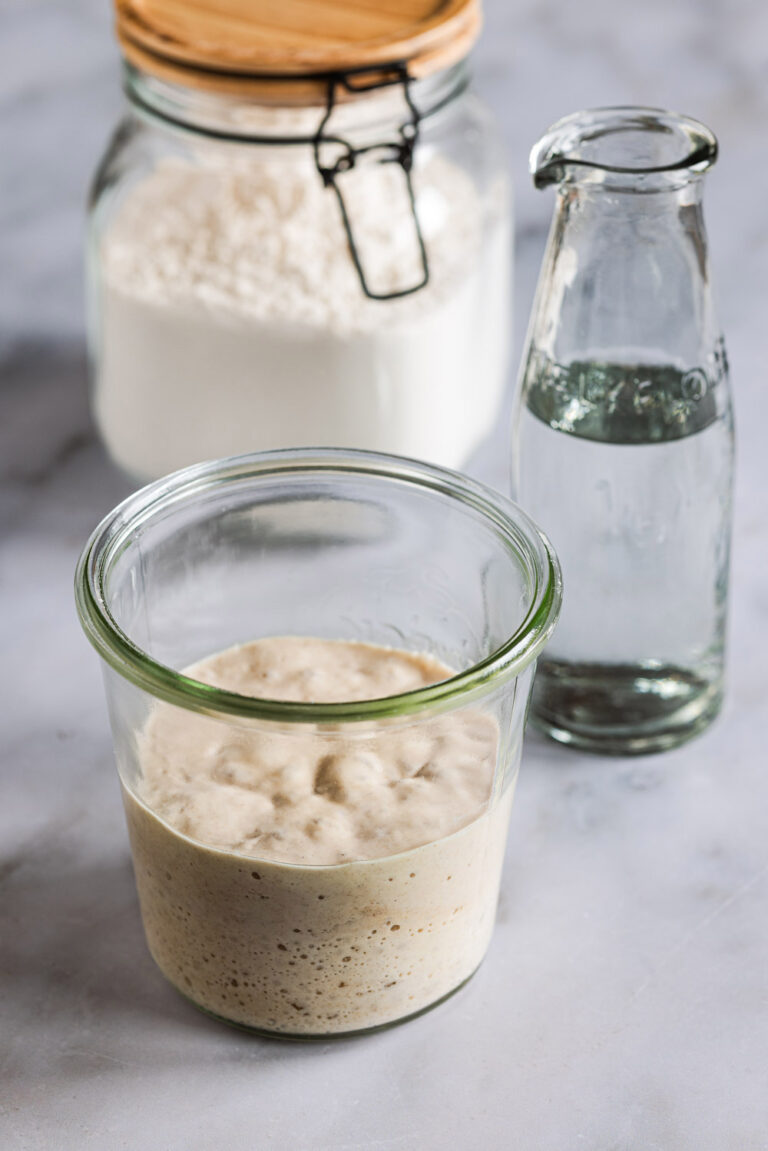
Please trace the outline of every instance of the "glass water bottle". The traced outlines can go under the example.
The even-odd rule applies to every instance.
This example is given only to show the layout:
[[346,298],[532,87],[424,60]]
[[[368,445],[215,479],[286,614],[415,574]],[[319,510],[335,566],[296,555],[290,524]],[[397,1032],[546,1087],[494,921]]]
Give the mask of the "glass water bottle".
[[647,108],[609,108],[579,113],[557,122],[531,152],[531,170],[537,187],[557,186],[557,204],[533,311],[515,412],[513,457],[514,497],[545,527],[562,560],[565,592],[561,624],[538,669],[531,713],[538,727],[564,744],[614,754],[654,752],[673,747],[701,731],[716,716],[722,702],[733,466],[733,427],[726,352],[713,311],[702,206],[703,176],[717,157],[717,140],[705,126],[685,117]]

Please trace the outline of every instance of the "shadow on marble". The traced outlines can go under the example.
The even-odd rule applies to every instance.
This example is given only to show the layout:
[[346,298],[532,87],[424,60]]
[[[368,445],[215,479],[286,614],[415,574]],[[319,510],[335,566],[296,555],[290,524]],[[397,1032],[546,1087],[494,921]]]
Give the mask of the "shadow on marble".
[[85,349],[79,341],[67,341],[22,339],[0,345],[0,378],[6,415],[0,426],[0,475],[4,481],[34,483],[44,482],[70,456],[79,450],[93,435],[88,412]]
[[111,464],[99,442],[89,413],[86,352],[82,340],[34,339],[0,340],[0,391],[4,414],[0,424],[0,527],[5,535],[45,535],[47,542],[63,542],[82,541],[101,516],[131,491],[131,485]]
[[[74,843],[70,851],[54,850],[47,859],[43,843],[30,851],[24,850],[0,863],[0,897],[2,901],[5,940],[0,968],[0,999],[6,1006],[5,1038],[12,1041],[4,1075],[7,1083],[29,1074],[31,1061],[39,1075],[78,1073],[70,1058],[73,1051],[94,1046],[106,1053],[132,1031],[145,1035],[148,1024],[187,1027],[201,1021],[165,983],[154,967],[144,941],[128,857],[80,864]],[[26,1056],[15,1060],[13,1040],[23,1041]]]
[[[196,1009],[167,983],[147,953],[128,855],[81,864],[74,841],[48,852],[42,841],[0,860],[0,932],[5,941],[0,969],[0,1002],[4,1004],[2,1077],[9,1090],[26,1093],[30,1076],[55,1081],[58,1092],[66,1082],[74,1083],[141,1063],[146,1070],[178,1062],[201,1065],[223,1057],[268,1063],[313,1059],[326,1044],[300,1044],[251,1036],[212,1019]],[[360,1039],[334,1042],[334,1048],[342,1048]]]

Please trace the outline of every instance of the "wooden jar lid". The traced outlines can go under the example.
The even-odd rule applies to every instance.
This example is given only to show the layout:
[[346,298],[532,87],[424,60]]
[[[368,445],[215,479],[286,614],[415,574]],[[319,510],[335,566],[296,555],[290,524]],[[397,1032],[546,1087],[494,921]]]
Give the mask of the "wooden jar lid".
[[118,37],[125,57],[138,68],[166,80],[186,86],[289,103],[319,103],[325,99],[327,73],[371,69],[396,64],[407,64],[410,75],[420,78],[456,63],[468,53],[480,29],[480,0],[115,0]]

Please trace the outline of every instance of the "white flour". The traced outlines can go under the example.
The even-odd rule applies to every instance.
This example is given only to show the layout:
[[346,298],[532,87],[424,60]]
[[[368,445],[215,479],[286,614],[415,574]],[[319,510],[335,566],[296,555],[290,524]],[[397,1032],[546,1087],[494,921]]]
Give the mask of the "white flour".
[[[509,251],[503,190],[489,209],[467,176],[443,158],[426,154],[414,175],[418,209],[430,261],[430,284],[412,296],[382,303],[364,297],[347,249],[335,195],[323,187],[309,154],[286,157],[240,156],[223,164],[220,153],[162,159],[151,174],[128,190],[102,239],[98,256],[102,271],[97,293],[95,410],[101,432],[117,464],[144,480],[196,461],[251,450],[298,446],[356,447],[412,455],[451,466],[459,466],[492,426],[503,388],[510,317],[508,298]],[[345,178],[358,241],[373,289],[388,291],[418,279],[417,249],[399,167],[367,164]],[[481,236],[481,217],[487,210],[494,221],[490,235]]]

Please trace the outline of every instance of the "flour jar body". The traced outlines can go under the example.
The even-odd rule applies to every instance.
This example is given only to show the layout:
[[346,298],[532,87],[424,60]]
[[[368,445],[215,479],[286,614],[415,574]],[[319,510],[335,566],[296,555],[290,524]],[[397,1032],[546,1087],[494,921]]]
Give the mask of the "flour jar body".
[[101,436],[114,463],[137,480],[148,480],[200,460],[254,450],[331,445],[391,452],[449,466],[461,466],[491,430],[503,395],[510,328],[510,207],[505,167],[491,118],[468,88],[464,62],[415,81],[402,77],[352,96],[330,83],[311,103],[297,106],[244,95],[196,90],[125,64],[128,108],[96,176],[92,200],[87,272],[93,411]]

